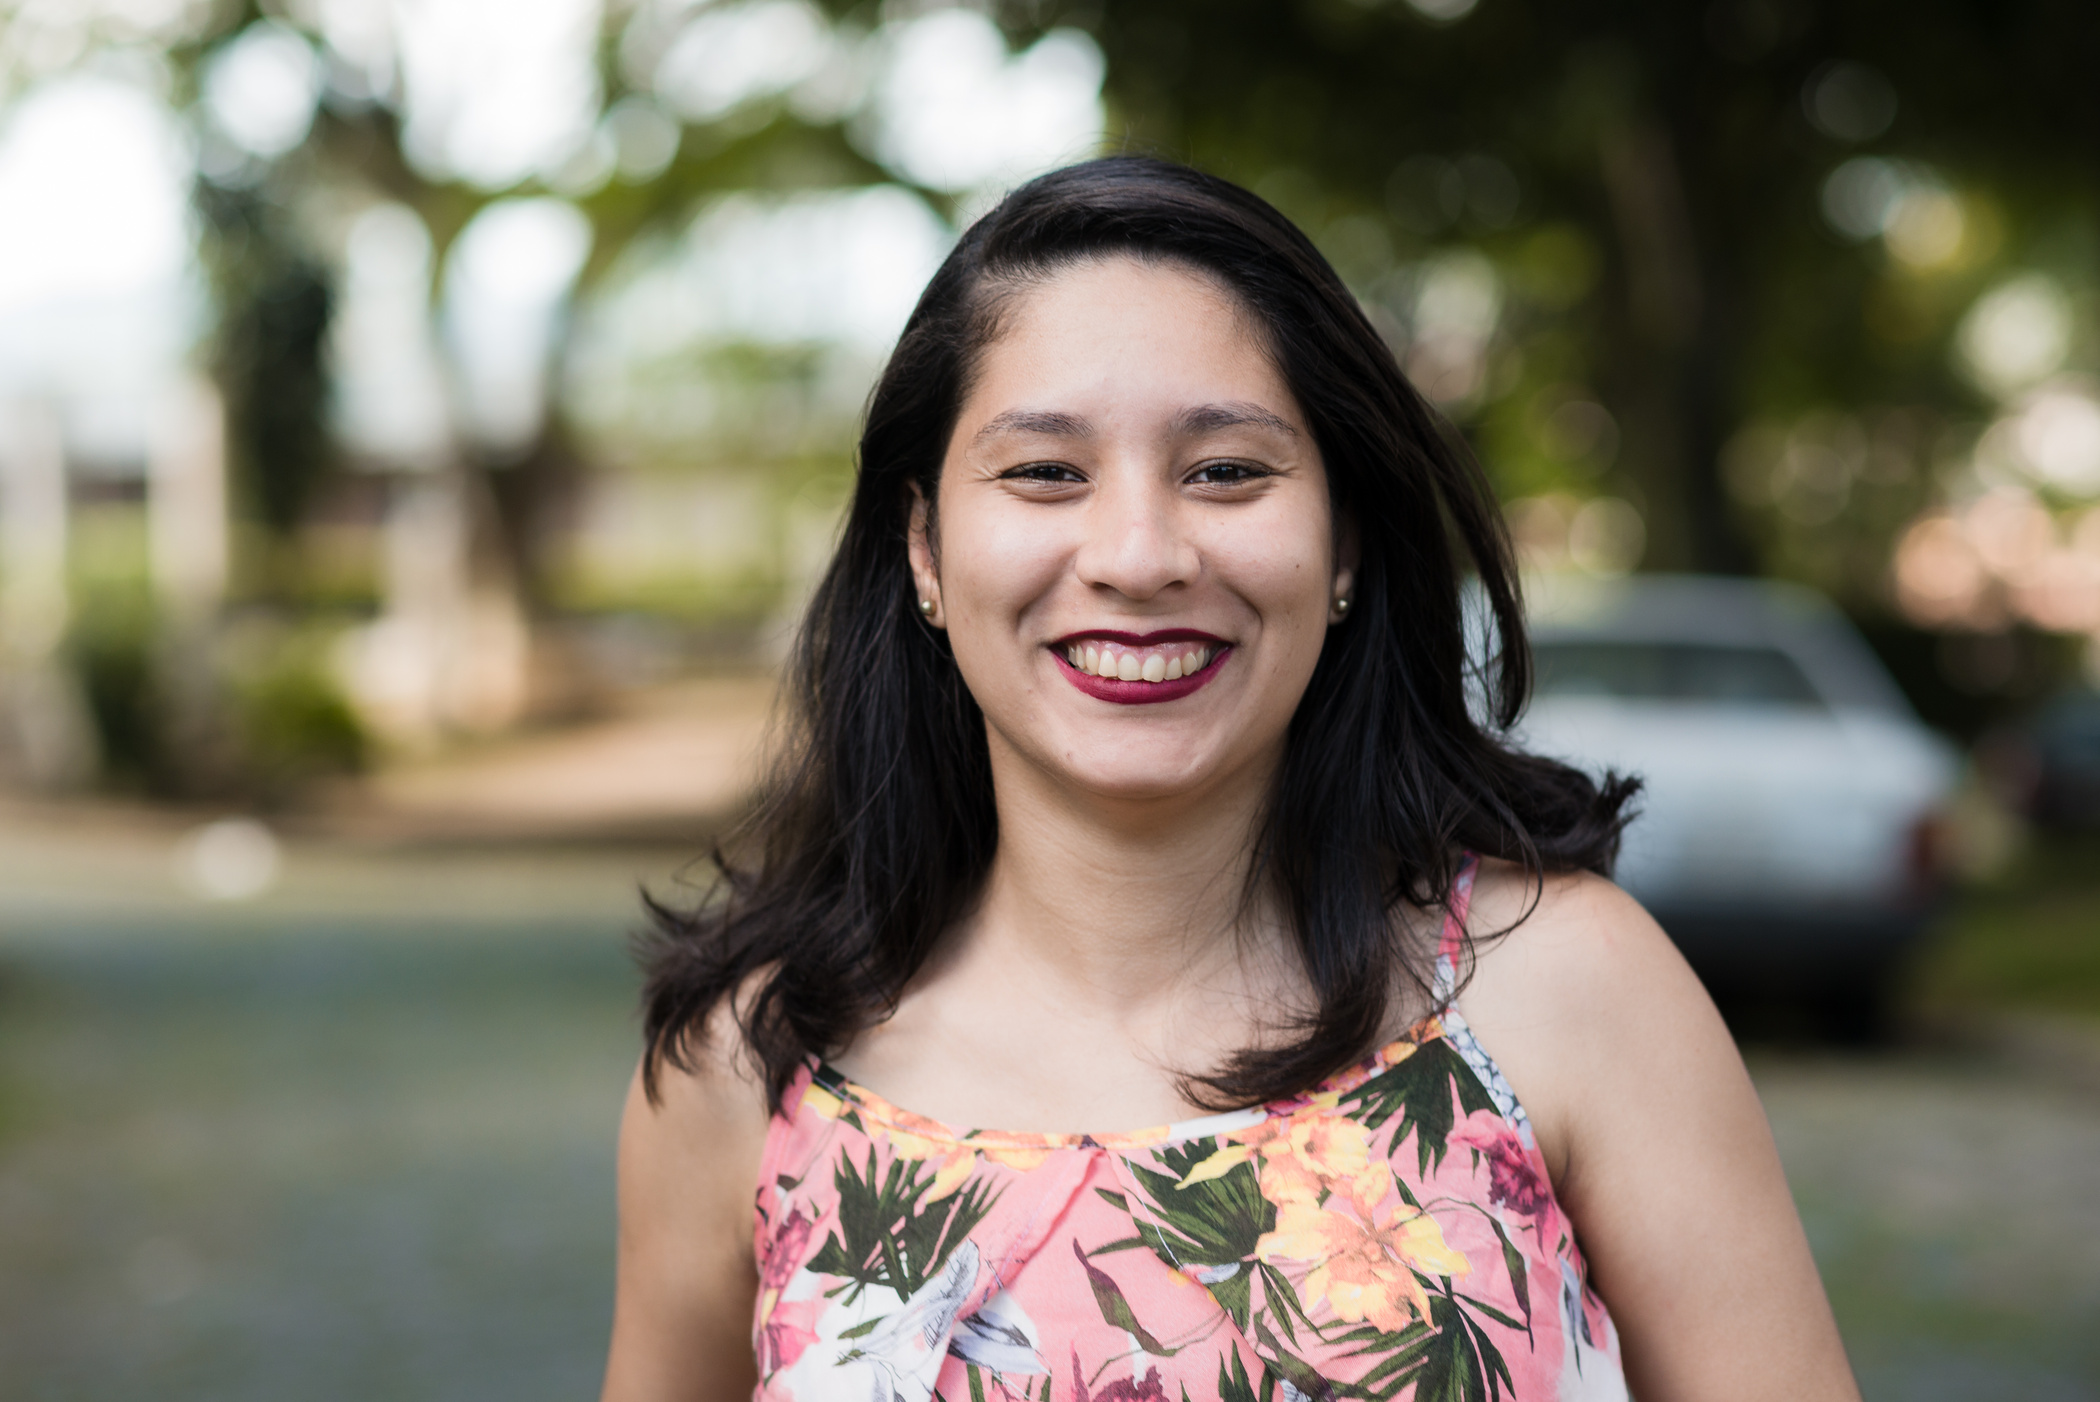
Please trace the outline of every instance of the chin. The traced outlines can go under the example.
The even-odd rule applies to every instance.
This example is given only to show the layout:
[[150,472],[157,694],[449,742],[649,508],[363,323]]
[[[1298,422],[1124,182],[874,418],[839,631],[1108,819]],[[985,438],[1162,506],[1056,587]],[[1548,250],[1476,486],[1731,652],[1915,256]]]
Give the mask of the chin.
[[1130,775],[1105,783],[1095,776],[1072,776],[1075,786],[1097,797],[1122,801],[1164,801],[1188,795],[1203,787],[1202,778],[1184,773],[1168,775]]
[[1102,798],[1133,801],[1167,800],[1202,791],[1220,776],[1220,767],[1216,753],[1166,745],[1156,741],[1093,747],[1077,744],[1062,748],[1057,754],[1077,757],[1057,761],[1054,771],[1064,783],[1080,791]]

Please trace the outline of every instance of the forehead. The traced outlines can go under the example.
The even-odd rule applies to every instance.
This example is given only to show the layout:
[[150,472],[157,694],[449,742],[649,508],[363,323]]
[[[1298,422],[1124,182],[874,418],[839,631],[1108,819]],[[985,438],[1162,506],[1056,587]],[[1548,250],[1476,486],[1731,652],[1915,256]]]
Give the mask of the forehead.
[[1219,278],[1183,263],[1112,255],[1079,262],[1010,290],[1003,296],[996,332],[980,354],[963,412],[964,419],[998,413],[1016,400],[1071,395],[1095,399],[1180,398],[1185,400],[1252,399],[1295,421],[1298,414],[1254,315]]

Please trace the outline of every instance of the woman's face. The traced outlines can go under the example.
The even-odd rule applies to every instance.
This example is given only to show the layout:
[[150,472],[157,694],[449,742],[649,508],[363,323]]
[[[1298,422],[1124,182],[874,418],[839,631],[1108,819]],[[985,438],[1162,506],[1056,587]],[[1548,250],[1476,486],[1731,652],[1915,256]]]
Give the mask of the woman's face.
[[1267,778],[1352,575],[1338,553],[1326,475],[1310,429],[1241,306],[1217,281],[1183,267],[1118,256],[1083,262],[1015,296],[1000,335],[984,352],[944,459],[933,540],[915,511],[910,554],[920,597],[935,603],[931,621],[947,630],[960,671],[987,718],[995,762],[1017,759],[1059,784],[1107,797],[1140,799],[1199,794],[1236,778]]

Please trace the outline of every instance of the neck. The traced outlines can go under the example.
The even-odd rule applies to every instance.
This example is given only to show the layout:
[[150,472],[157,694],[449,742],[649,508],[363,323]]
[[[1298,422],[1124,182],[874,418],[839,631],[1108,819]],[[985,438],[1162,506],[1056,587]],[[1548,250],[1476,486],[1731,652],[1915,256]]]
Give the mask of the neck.
[[959,957],[997,959],[1045,990],[1124,1018],[1162,1006],[1196,986],[1213,992],[1244,983],[1251,966],[1269,966],[1282,952],[1282,923],[1269,900],[1245,898],[1256,832],[1280,755],[1221,779],[1201,792],[1164,799],[1106,798],[1058,786],[992,738],[992,752],[1000,841],[982,898],[959,932]]

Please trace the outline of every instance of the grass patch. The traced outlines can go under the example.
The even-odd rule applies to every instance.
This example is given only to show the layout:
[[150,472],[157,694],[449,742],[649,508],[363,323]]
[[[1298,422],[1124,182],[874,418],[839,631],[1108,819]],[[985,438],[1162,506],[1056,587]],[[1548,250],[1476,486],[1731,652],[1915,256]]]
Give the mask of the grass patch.
[[2040,835],[2004,875],[1963,892],[1922,952],[1913,976],[1914,1000],[1927,1009],[1957,1009],[1982,1005],[2029,1008],[2100,1017],[2100,833]]

